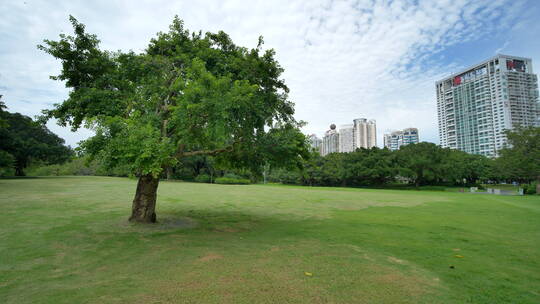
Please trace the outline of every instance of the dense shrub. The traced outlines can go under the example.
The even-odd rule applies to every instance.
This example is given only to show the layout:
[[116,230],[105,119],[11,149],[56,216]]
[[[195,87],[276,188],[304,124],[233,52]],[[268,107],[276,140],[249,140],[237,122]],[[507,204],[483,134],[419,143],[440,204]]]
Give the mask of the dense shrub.
[[37,167],[28,169],[27,171],[27,175],[32,176],[50,176],[69,175],[73,175],[71,174],[60,174],[60,166],[58,165],[45,165]]
[[426,185],[428,186],[424,186],[420,187],[420,190],[437,191],[446,191],[447,187],[446,186],[430,185]]
[[533,194],[537,194],[536,191],[537,182],[533,182],[529,184],[526,184],[522,185],[522,187],[524,190],[524,194],[528,194],[532,195]]
[[250,180],[249,179],[237,178],[225,177],[215,178],[215,183],[220,184],[250,184]]
[[271,171],[269,175],[267,177],[267,181],[270,182],[280,183],[287,184],[297,184],[301,183],[300,178],[300,173],[296,171],[292,170],[284,169],[276,169],[272,171]]
[[195,179],[196,182],[203,183],[210,183],[211,181],[211,179],[209,175],[205,174],[199,174]]
[[241,176],[234,173],[227,173],[223,175],[224,178],[239,179],[243,179],[245,178]]
[[96,168],[95,169],[95,175],[100,176],[107,176],[122,177],[126,177],[130,176],[130,169],[128,165],[120,165],[113,168],[108,168],[100,164],[96,161],[95,164]]
[[15,159],[11,154],[5,151],[1,150],[0,151],[0,176],[9,176],[14,175],[15,171],[14,169]]
[[96,160],[89,163],[86,158],[82,157],[73,159],[70,161],[60,165],[52,165],[36,164],[28,169],[27,175],[32,176],[63,176],[72,175],[85,176],[89,175],[106,176],[114,176],[125,177],[129,175],[129,168],[126,166],[119,166],[112,169],[108,169],[103,166]]
[[70,161],[63,164],[48,165],[40,164],[42,165],[37,164],[28,169],[28,175],[33,176],[54,176],[77,175],[96,175],[97,167],[98,167],[96,163],[87,164],[86,159],[82,158],[75,158]]

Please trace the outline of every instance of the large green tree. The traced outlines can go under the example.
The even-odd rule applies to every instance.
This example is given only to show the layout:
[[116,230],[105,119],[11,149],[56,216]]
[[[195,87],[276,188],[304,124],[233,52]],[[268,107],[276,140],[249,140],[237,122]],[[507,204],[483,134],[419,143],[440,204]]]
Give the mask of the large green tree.
[[362,148],[350,153],[346,153],[345,166],[347,184],[356,185],[383,185],[393,180],[397,173],[395,166],[395,161],[391,151],[387,149],[381,149],[376,147],[369,149]]
[[444,160],[448,157],[449,151],[441,148],[433,143],[422,142],[417,144],[411,144],[401,147],[397,152],[397,161],[399,166],[400,174],[411,179],[418,188],[418,186],[436,182],[442,180],[445,175],[445,171]]
[[540,193],[540,127],[524,127],[506,131],[508,142],[508,146],[500,151],[500,157],[496,160],[498,167],[507,178],[524,182],[538,181],[537,193]]
[[[102,160],[107,166],[128,165],[134,175],[139,177],[130,220],[141,222],[156,222],[155,209],[159,175],[183,158],[198,155],[213,155],[217,161],[258,171],[268,162],[291,164],[306,154],[305,137],[298,131],[298,123],[293,119],[294,107],[287,97],[288,88],[280,77],[283,70],[276,60],[274,50],[262,51],[262,37],[254,50],[236,46],[225,32],[201,34],[186,30],[181,20],[176,17],[168,32],[158,33],[156,38],[152,39],[144,52],[111,52],[99,49],[99,38],[86,32],[83,24],[70,17],[74,30],[74,36],[61,34],[58,41],[46,40],[38,47],[63,62],[61,73],[51,79],[63,81],[70,90],[69,98],[44,113],[46,118],[57,118],[62,125],[69,125],[75,130],[83,125],[96,131],[96,135],[84,142],[80,147],[87,153]],[[287,139],[287,145],[283,145],[281,138]]]
[[482,180],[488,180],[491,176],[491,169],[494,161],[482,155],[470,154],[463,151],[457,150],[440,149],[440,153],[443,153],[444,157],[442,161],[444,163],[442,172],[444,173],[443,178],[454,184],[464,184],[473,185]]
[[0,122],[3,124],[0,127],[0,168],[14,167],[16,176],[21,176],[25,175],[24,170],[31,161],[39,161],[48,164],[62,163],[70,158],[73,154],[72,149],[64,145],[64,140],[49,130],[42,124],[34,121],[30,118],[19,113],[12,113],[2,110],[0,113]]
[[[15,162],[14,157],[9,153],[3,150],[0,150],[0,176],[6,175],[8,171],[9,172],[12,169]],[[0,95],[0,134],[4,132],[4,131],[8,126],[8,125],[4,117],[6,108],[5,104],[2,100],[2,95]]]

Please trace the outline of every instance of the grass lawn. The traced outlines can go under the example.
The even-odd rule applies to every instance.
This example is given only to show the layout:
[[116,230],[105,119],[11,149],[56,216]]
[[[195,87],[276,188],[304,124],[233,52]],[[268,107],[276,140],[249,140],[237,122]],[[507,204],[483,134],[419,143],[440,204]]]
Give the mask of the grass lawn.
[[540,196],[517,197],[445,192],[353,189],[258,185],[245,186],[163,182],[159,186],[157,215],[160,222],[154,225],[136,225],[127,222],[136,181],[122,178],[92,177],[47,178],[0,180],[0,302],[5,303],[540,303]]

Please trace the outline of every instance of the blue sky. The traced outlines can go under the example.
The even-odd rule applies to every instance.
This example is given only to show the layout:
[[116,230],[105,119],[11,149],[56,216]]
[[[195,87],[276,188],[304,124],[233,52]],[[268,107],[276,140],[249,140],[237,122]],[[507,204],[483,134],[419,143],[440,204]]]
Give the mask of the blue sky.
[[[434,82],[449,74],[500,53],[532,58],[535,72],[540,68],[540,0],[501,0],[381,1],[369,0],[347,1],[149,1],[4,1],[0,3],[0,93],[10,110],[32,116],[66,98],[68,92],[63,85],[47,78],[60,70],[59,62],[35,48],[44,39],[56,39],[59,33],[71,33],[68,14],[74,15],[102,40],[102,49],[142,51],[156,32],[166,30],[174,15],[179,15],[191,30],[213,31],[224,30],[240,45],[254,47],[260,34],[265,37],[265,47],[275,49],[279,61],[285,69],[283,77],[291,90],[290,99],[296,103],[296,118],[309,122],[303,131],[321,136],[331,123],[338,125],[351,123],[354,118],[363,117],[377,120],[379,146],[382,146],[382,134],[387,131],[409,127],[419,127],[421,140],[438,143]],[[73,146],[79,141],[91,135],[93,131],[83,129],[74,133],[51,122],[48,127]]]

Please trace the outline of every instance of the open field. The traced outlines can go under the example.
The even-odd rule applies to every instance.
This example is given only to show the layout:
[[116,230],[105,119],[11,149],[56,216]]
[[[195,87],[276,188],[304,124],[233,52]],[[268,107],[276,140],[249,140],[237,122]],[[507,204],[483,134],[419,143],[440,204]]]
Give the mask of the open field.
[[127,223],[136,182],[130,179],[98,177],[61,177],[51,178],[0,180],[0,297],[2,303],[540,303],[540,196],[519,197],[478,195],[463,193],[251,185],[241,186],[164,182],[160,184],[157,212],[160,223],[146,226]]

